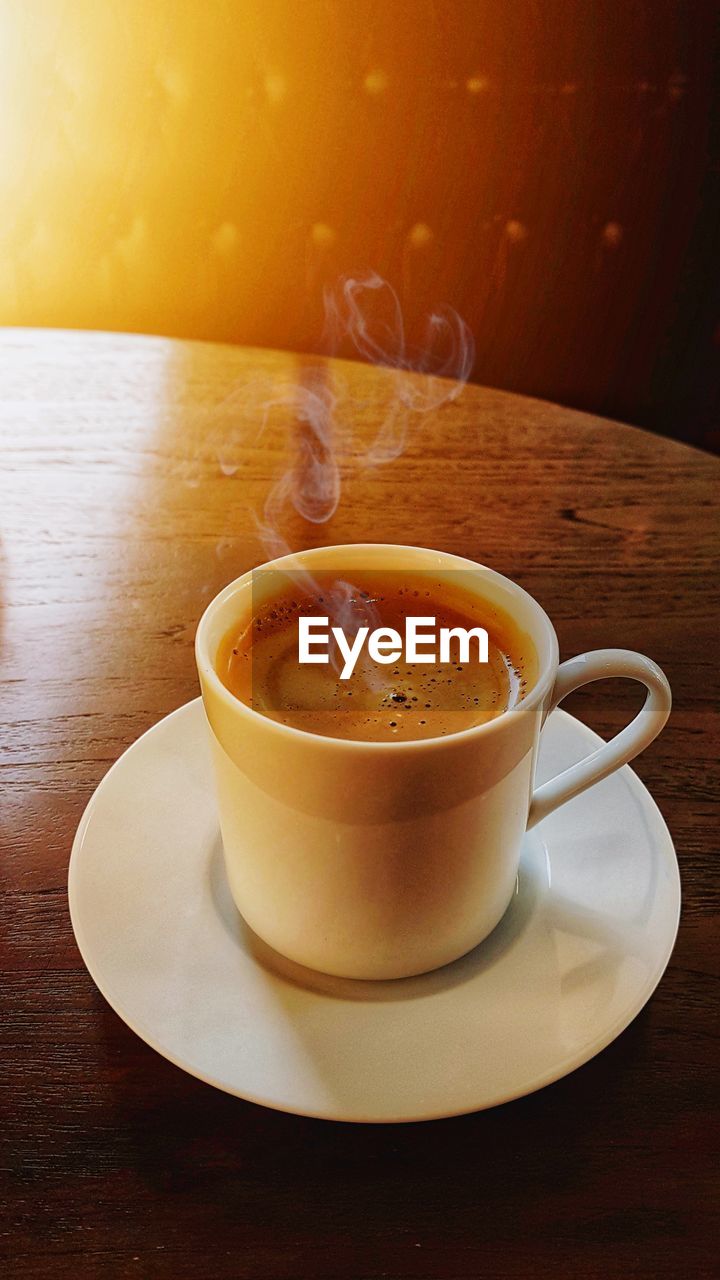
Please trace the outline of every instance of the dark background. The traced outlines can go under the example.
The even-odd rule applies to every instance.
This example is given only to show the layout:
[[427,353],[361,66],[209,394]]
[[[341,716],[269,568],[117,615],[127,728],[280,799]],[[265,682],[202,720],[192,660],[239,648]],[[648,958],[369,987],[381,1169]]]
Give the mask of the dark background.
[[478,349],[472,379],[624,420],[718,451],[720,447],[720,200],[718,196],[717,4],[712,0],[342,0],[122,0],[39,1],[9,7],[4,34],[7,154],[0,181],[0,323],[129,330],[305,350],[321,350],[323,287],[348,274],[376,270],[396,288],[411,341],[419,340],[426,314],[440,303],[453,305],[471,326]]

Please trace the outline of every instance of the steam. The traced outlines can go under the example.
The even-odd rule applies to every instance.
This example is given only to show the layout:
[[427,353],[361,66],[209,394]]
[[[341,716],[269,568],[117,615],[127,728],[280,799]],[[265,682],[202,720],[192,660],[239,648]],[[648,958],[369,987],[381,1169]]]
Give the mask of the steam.
[[[336,351],[344,334],[350,338],[358,354],[372,364],[390,366],[399,375],[398,384],[400,400],[410,408],[426,411],[457,397],[470,374],[475,356],[475,344],[469,327],[452,308],[443,307],[430,314],[425,323],[424,340],[413,347],[407,341],[403,316],[397,296],[388,283],[374,272],[363,279],[346,278],[335,287],[324,291],[326,341]],[[425,374],[428,379],[424,384],[401,378],[403,373]],[[457,384],[451,388],[437,386],[438,378],[451,378]]]
[[263,405],[263,427],[276,407],[286,407],[297,425],[291,464],[270,490],[258,528],[263,545],[271,558],[291,551],[279,532],[284,513],[291,507],[302,519],[317,525],[328,522],[337,509],[341,495],[340,448],[351,451],[361,467],[384,465],[401,455],[413,419],[437,410],[459,396],[471,372],[475,356],[475,343],[469,327],[451,307],[438,308],[427,318],[420,343],[409,343],[400,303],[392,287],[374,272],[361,279],[346,277],[324,292],[325,325],[322,344],[327,355],[336,355],[345,347],[374,365],[386,367],[390,373],[388,402],[375,438],[366,450],[358,452],[353,415],[360,411],[341,376],[333,375],[332,386],[325,365],[304,365],[297,383],[282,384]]
[[326,345],[333,355],[347,338],[353,350],[370,363],[390,368],[393,375],[393,399],[384,422],[364,458],[366,464],[377,465],[396,459],[404,449],[410,414],[429,412],[458,397],[469,376],[475,359],[475,346],[471,331],[456,311],[448,307],[433,312],[425,322],[423,341],[413,346],[408,342],[402,310],[394,290],[375,272],[362,279],[347,278],[324,293]]
[[[290,468],[280,477],[268,499],[274,513],[289,499],[299,515],[310,523],[321,524],[330,519],[339,504],[341,487],[340,472],[334,447],[334,417],[338,397],[329,386],[322,370],[311,366],[302,371],[301,382],[282,384],[264,405],[263,428],[273,409],[279,406],[287,407],[299,428],[294,442],[295,456]],[[267,524],[268,504],[265,512]]]
[[[374,467],[389,463],[401,454],[413,421],[458,398],[471,372],[476,354],[471,330],[452,307],[437,308],[426,320],[421,342],[410,344],[397,294],[374,272],[362,279],[346,278],[324,291],[325,322],[322,346],[328,356],[345,350],[389,371],[387,400],[376,436],[368,448],[358,450],[356,422],[362,409],[350,393],[346,380],[325,364],[303,364],[297,381],[275,385],[262,407],[261,435],[275,410],[283,408],[296,426],[290,443],[292,459],[270,490],[257,526],[264,549],[270,559],[290,554],[291,548],[280,532],[289,509],[314,526],[329,522],[339,505],[342,485],[338,453],[351,454],[359,467]],[[379,617],[372,600],[347,581],[337,580],[323,598],[330,618],[352,640],[360,626],[378,627]],[[323,589],[307,570],[289,567],[287,574],[299,587],[320,598]],[[338,651],[331,652],[331,660],[337,670],[342,663]]]

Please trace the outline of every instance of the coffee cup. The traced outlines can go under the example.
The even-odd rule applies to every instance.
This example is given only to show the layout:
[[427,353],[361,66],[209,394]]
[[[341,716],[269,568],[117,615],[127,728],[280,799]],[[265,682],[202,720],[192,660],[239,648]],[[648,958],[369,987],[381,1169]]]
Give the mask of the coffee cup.
[[[251,929],[280,954],[301,965],[337,976],[362,979],[393,979],[429,971],[459,958],[487,938],[505,913],[515,890],[523,833],[546,816],[635,757],[659,734],[669,715],[672,695],[663,672],[650,658],[622,649],[596,650],[559,663],[557,636],[545,611],[524,589],[495,571],[458,556],[422,548],[376,544],[316,548],[272,561],[263,570],[324,572],[387,572],[441,574],[505,613],[531,639],[537,659],[536,677],[523,699],[493,719],[445,736],[406,741],[364,741],[321,735],[268,717],[234,695],[217,675],[217,654],[230,629],[250,622],[258,602],[252,570],[228,585],[207,607],[196,633],[196,658],[210,735],[226,870],[234,902]],[[625,677],[641,682],[648,691],[643,707],[630,724],[607,743],[536,789],[535,770],[542,729],[549,714],[573,689],[609,677]]]

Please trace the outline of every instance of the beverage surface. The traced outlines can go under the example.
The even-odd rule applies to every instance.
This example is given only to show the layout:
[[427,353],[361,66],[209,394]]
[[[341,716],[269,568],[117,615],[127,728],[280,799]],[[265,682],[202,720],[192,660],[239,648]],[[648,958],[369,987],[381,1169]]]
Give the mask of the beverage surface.
[[[268,599],[254,602],[254,618],[230,630],[219,646],[215,667],[221,680],[234,695],[259,712],[282,723],[314,733],[355,740],[385,742],[440,737],[491,721],[521,701],[537,678],[537,659],[532,642],[503,611],[470,590],[429,575],[354,571],[345,578],[337,573],[297,574],[290,577],[277,575],[279,590]],[[433,618],[434,627],[423,626],[422,633],[483,628],[487,634],[487,662],[478,661],[482,649],[476,636],[470,636],[467,655],[461,652],[459,636],[448,636],[446,660],[440,659],[440,644],[423,643],[422,652],[436,654],[436,662],[408,662],[405,644],[398,659],[382,665],[372,657],[367,639],[376,628],[390,628],[405,638],[408,617]],[[299,659],[300,618],[314,618],[313,637],[328,635],[328,663],[302,664]],[[361,627],[369,630],[349,678],[341,678],[346,661],[331,631],[338,626],[351,646]],[[324,651],[321,641],[314,641],[313,653]],[[327,618],[324,628],[317,620]]]

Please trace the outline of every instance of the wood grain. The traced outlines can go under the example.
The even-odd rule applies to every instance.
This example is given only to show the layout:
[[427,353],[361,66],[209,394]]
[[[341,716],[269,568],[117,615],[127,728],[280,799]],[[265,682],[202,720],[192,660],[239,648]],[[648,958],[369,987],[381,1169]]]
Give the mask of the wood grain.
[[[4,1140],[8,1204],[2,1229],[9,1276],[362,1280],[642,1277],[711,1276],[716,1218],[713,1178],[717,860],[717,568],[720,462],[626,426],[475,386],[433,413],[408,415],[405,450],[392,462],[370,468],[362,456],[390,411],[397,386],[390,372],[275,353],[151,338],[17,330],[0,338],[0,550],[2,693],[2,957]],[[675,837],[684,888],[683,920],[671,965],[650,1004],[616,1043],[571,1077],[507,1107],[461,1119],[403,1127],[335,1125],[276,1114],[215,1092],[154,1055],[106,1006],[81,964],[69,925],[65,886],[70,843],[84,806],[111,762],[149,725],[197,693],[192,651],[194,627],[207,601],[227,580],[265,558],[256,520],[300,430],[290,391],[310,369],[338,398],[336,440],[343,481],[340,505],[326,526],[283,515],[281,532],[292,546],[366,540],[420,543],[465,554],[501,569],[534,593],[555,620],[564,656],[601,644],[639,647],[663,665],[673,686],[676,707],[665,733],[637,762]],[[589,690],[566,705],[602,732],[615,731],[637,706],[632,686],[618,682]]]

